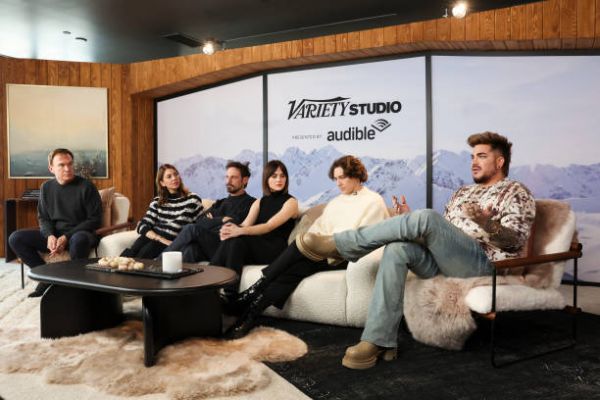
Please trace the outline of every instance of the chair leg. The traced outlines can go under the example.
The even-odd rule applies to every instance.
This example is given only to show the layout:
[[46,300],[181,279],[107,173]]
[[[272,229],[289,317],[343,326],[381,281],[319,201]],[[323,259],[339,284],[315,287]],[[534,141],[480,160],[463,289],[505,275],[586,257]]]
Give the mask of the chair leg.
[[24,289],[24,265],[22,261],[20,265],[21,271],[21,288]]
[[503,362],[498,362],[496,358],[497,353],[495,339],[495,333],[496,319],[491,319],[490,359],[492,366],[496,368],[500,368],[520,362],[536,358],[574,347],[576,344],[576,328],[577,310],[571,311],[572,307],[565,307],[564,311],[572,315],[572,333],[571,331],[572,338],[567,344],[553,348],[543,352],[530,354]]
[[577,315],[582,311],[577,306],[578,269],[577,258],[574,258],[573,299],[573,306],[567,306],[562,310],[564,311],[572,316],[571,331],[571,339],[568,344],[554,348],[544,352],[527,355],[523,357],[501,363],[496,362],[495,332],[496,320],[497,317],[495,296],[496,294],[496,273],[494,272],[492,281],[493,285],[492,293],[493,297],[492,302],[493,317],[491,318],[490,347],[491,354],[490,355],[491,364],[496,368],[507,366],[519,362],[535,358],[556,352],[574,347],[576,345],[577,333]]

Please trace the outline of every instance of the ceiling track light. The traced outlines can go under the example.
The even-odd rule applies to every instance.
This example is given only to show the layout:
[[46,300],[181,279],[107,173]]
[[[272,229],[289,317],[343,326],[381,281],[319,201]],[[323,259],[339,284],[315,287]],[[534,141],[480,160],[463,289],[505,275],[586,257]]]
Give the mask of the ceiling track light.
[[201,48],[202,52],[207,55],[211,55],[218,51],[222,50],[223,48],[223,42],[218,41],[214,39],[209,39],[205,41],[204,41]]

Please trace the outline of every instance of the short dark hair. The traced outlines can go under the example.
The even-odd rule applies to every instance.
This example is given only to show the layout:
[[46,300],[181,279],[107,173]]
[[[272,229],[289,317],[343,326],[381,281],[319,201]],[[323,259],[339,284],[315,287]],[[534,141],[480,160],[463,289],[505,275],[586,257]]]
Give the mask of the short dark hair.
[[65,148],[57,148],[50,152],[48,156],[48,165],[52,165],[53,158],[57,155],[61,154],[68,155],[74,160],[74,156],[72,152],[69,150]]
[[283,162],[279,160],[270,160],[265,166],[263,170],[262,187],[263,191],[263,195],[267,196],[272,193],[269,187],[268,182],[269,178],[275,173],[278,168],[280,168],[286,178],[285,184],[282,192],[288,194],[289,178],[287,168]]
[[[237,161],[229,160],[226,165],[226,169],[233,168],[234,168],[238,169],[240,173],[242,178],[247,177],[249,178],[251,176],[251,172],[249,168],[249,162],[244,162],[244,163]],[[244,188],[247,186],[245,184]]]
[[347,155],[341,157],[334,161],[329,170],[329,174],[328,175],[330,179],[334,180],[334,170],[338,167],[342,168],[344,175],[351,178],[356,178],[362,183],[366,182],[368,178],[368,174],[366,168],[359,158],[351,155]]
[[499,151],[504,159],[504,163],[502,170],[505,176],[508,176],[511,159],[511,152],[512,144],[506,137],[494,132],[485,131],[485,132],[473,134],[468,137],[467,142],[471,147],[475,147],[476,145],[483,144],[489,145],[494,150]]

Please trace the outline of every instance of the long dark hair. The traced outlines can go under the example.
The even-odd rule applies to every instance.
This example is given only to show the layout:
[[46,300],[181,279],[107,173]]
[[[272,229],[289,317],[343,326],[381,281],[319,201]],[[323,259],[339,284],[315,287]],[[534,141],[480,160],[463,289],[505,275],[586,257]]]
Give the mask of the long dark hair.
[[[165,173],[169,168],[177,172],[178,175],[180,175],[176,167],[170,164],[162,164],[158,169],[155,180],[156,189],[159,198],[158,202],[160,206],[166,203],[168,199],[170,193],[166,187],[161,186],[160,182],[162,181]],[[189,190],[184,186],[183,181],[180,176],[180,185],[178,189],[178,193],[179,197],[187,196],[189,194]]]
[[270,160],[265,166],[263,170],[262,185],[263,195],[267,196],[272,193],[269,187],[268,183],[268,179],[275,173],[278,168],[280,168],[286,178],[284,187],[281,192],[286,194],[288,193],[289,179],[287,168],[283,162],[279,160]]

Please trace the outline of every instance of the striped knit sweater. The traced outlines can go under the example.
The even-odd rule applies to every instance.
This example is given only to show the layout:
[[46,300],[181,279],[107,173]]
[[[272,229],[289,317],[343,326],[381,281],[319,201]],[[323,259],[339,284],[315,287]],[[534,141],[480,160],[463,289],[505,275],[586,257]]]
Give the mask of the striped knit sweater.
[[160,197],[155,197],[150,204],[149,208],[137,227],[137,231],[140,235],[144,235],[150,230],[152,230],[161,236],[169,240],[173,240],[181,230],[184,225],[195,222],[203,209],[201,198],[196,193],[191,193],[187,196],[174,198],[169,197],[166,203],[159,205],[158,201]]

